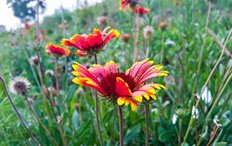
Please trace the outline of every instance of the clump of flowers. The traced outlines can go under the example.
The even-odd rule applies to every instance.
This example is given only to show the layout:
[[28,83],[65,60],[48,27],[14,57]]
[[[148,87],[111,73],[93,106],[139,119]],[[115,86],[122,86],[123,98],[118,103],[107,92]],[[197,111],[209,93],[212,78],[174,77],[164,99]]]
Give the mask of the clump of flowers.
[[108,41],[114,38],[116,38],[120,35],[118,31],[113,29],[111,29],[107,34],[106,31],[111,27],[107,27],[102,32],[98,29],[94,29],[93,34],[88,35],[84,34],[80,35],[77,34],[70,38],[70,40],[66,39],[64,39],[63,38],[61,46],[62,45],[69,47],[74,47],[79,50],[77,54],[81,56],[83,56],[89,54],[95,54],[101,50],[102,50],[105,45],[106,45]]
[[26,78],[22,77],[15,77],[11,82],[10,80],[9,86],[10,92],[17,95],[23,95],[27,93],[31,86],[31,84]]
[[114,61],[110,61],[103,66],[94,63],[93,67],[88,69],[76,62],[72,67],[76,70],[71,73],[77,77],[72,80],[74,83],[94,88],[103,96],[110,101],[110,103],[121,105],[125,104],[125,106],[131,105],[132,112],[136,110],[138,106],[138,104],[135,100],[139,102],[143,102],[143,99],[150,100],[150,97],[156,100],[156,95],[155,97],[156,92],[154,88],[158,89],[165,88],[163,85],[154,83],[144,84],[146,80],[160,76],[167,76],[169,73],[166,71],[160,71],[163,67],[159,65],[151,66],[154,62],[147,59],[140,62],[136,62],[133,66],[124,73],[119,71],[119,67]]
[[150,9],[144,8],[140,6],[138,7],[132,8],[129,10],[137,14],[148,14],[150,11]]
[[120,40],[124,41],[126,44],[131,38],[131,34],[129,33],[125,33],[120,36]]
[[68,57],[71,51],[62,47],[55,45],[51,43],[50,43],[46,45],[45,48],[47,53],[51,54],[56,58],[61,57],[59,56],[64,56],[67,55]]
[[160,31],[165,31],[166,29],[169,25],[167,22],[162,21],[162,23],[161,21],[158,25],[158,29],[162,30]]
[[41,61],[41,57],[40,60],[36,54],[35,56],[33,56],[29,59],[30,63],[31,64],[35,66],[38,66],[40,61]]
[[152,35],[154,32],[154,28],[151,26],[147,26],[144,28],[143,29],[144,38],[149,39],[151,39]]

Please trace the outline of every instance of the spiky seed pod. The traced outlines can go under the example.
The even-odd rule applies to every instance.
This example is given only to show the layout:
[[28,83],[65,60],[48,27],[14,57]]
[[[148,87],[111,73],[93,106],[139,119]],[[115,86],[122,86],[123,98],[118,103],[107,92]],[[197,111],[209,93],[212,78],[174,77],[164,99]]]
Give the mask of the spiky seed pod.
[[120,40],[124,41],[126,44],[131,38],[131,34],[129,33],[125,33],[120,36]]
[[11,93],[18,95],[22,95],[27,93],[27,92],[31,86],[31,84],[26,78],[22,77],[15,77],[9,84],[9,88]]
[[177,116],[183,119],[184,118],[186,118],[188,116],[189,112],[187,109],[181,108],[177,110],[176,113]]
[[151,26],[147,26],[144,28],[143,29],[144,38],[149,39],[151,39],[152,35],[154,32],[154,28]]
[[36,52],[41,50],[45,47],[45,43],[35,42],[33,43],[32,43],[31,47],[33,51],[37,51]]
[[[33,56],[32,56],[29,61],[31,62],[29,63],[35,66],[38,66],[39,64],[39,60],[37,55]],[[41,62],[41,57],[40,60]]]
[[158,25],[158,27],[161,31],[165,31],[166,29],[169,25],[167,22],[162,22],[164,21],[160,22]]

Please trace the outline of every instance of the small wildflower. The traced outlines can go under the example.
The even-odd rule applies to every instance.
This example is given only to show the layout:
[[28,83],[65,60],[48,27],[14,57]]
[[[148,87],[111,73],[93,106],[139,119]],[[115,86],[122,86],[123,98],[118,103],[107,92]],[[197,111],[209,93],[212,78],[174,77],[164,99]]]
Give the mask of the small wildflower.
[[143,30],[144,38],[149,39],[151,39],[152,35],[154,32],[154,28],[151,26],[146,26]]
[[105,16],[101,16],[97,18],[97,22],[99,25],[103,25],[108,19],[109,18]]
[[26,94],[29,89],[31,86],[31,84],[26,78],[22,77],[15,77],[9,84],[9,88],[11,93],[18,95],[19,95],[23,94],[22,95]]
[[177,6],[180,4],[177,0],[175,3],[174,1],[174,5]]
[[124,12],[127,8],[128,7],[130,6],[130,8],[134,8],[135,7],[137,3],[133,0],[124,0],[119,2],[120,5],[119,10],[124,10]]
[[189,115],[189,111],[187,109],[181,108],[177,110],[176,113],[177,116],[183,119],[187,117]]
[[131,38],[131,34],[129,33],[125,33],[120,36],[120,40],[124,41],[126,44]]
[[161,21],[158,25],[158,29],[162,30],[160,31],[165,31],[166,29],[169,25],[168,23],[162,21],[162,23]]
[[25,21],[24,24],[24,29],[26,30],[30,30],[31,28],[32,27],[28,24],[29,23]]
[[62,47],[55,45],[51,43],[50,43],[46,45],[45,48],[46,52],[53,55],[56,59],[57,58],[61,56],[65,56],[66,54],[68,57],[71,51],[66,48],[66,49]]
[[114,38],[116,38],[120,35],[118,31],[113,29],[109,30],[111,31],[107,33],[105,32],[111,27],[108,27],[104,29],[102,33],[101,33],[99,29],[94,29],[93,34],[87,35],[86,34],[80,35],[77,34],[70,38],[70,40],[66,39],[61,40],[62,44],[60,44],[68,47],[72,47],[71,46],[76,48],[79,50],[77,54],[78,54],[81,56],[83,56],[87,54],[94,54],[98,52],[103,49],[103,48],[107,43],[110,40]]
[[35,66],[38,66],[39,62],[40,61],[41,61],[41,57],[40,59],[40,60],[39,60],[37,55],[36,55],[34,56],[33,56],[29,59],[30,63],[31,64]]
[[150,11],[150,9],[144,8],[140,6],[140,7],[131,8],[130,11],[131,11],[138,14],[148,14]]
[[43,35],[47,34],[47,31],[43,30],[38,31]]
[[8,43],[12,46],[15,46],[17,44],[15,43]]

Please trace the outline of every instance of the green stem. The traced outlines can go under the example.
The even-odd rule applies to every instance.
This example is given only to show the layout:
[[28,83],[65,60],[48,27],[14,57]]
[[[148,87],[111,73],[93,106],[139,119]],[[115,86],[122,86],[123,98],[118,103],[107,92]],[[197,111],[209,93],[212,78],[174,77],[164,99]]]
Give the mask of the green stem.
[[164,32],[162,32],[162,45],[161,43],[162,46],[161,51],[161,55],[160,64],[164,63],[163,62],[163,58],[164,44]]
[[144,106],[145,110],[145,114],[146,128],[146,146],[148,146],[149,140],[149,122],[148,115],[149,109],[148,108],[148,104],[145,104]]

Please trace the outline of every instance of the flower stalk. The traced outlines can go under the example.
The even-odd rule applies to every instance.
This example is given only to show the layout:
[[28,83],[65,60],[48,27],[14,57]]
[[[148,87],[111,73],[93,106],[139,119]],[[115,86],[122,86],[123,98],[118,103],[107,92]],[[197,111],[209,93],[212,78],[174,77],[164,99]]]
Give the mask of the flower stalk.
[[122,108],[118,105],[119,119],[119,123],[120,137],[120,146],[121,146],[125,145],[123,143],[123,121]]
[[59,146],[56,141],[55,141],[51,135],[48,131],[47,129],[38,116],[35,111],[28,99],[26,94],[24,94],[26,100],[31,110],[35,116],[38,121],[41,125],[45,131],[54,143],[56,146]]
[[145,110],[145,114],[146,124],[146,146],[148,146],[149,140],[149,123],[148,114],[149,110],[147,102],[144,106]]
[[26,130],[28,134],[29,134],[33,141],[37,146],[39,146],[39,145],[32,134],[31,133],[25,124],[20,115],[18,111],[11,98],[6,87],[6,86],[5,82],[1,76],[0,75],[0,79],[3,85],[3,86],[8,98],[9,99],[12,106],[15,111],[15,112],[23,126]]
[[[103,146],[102,135],[101,134],[99,121],[98,114],[98,103],[97,94],[97,90],[95,90],[95,106],[96,110],[95,108],[96,112],[96,118],[98,131],[100,140],[101,146]],[[94,56],[95,64],[97,64],[97,57],[95,53]]]

